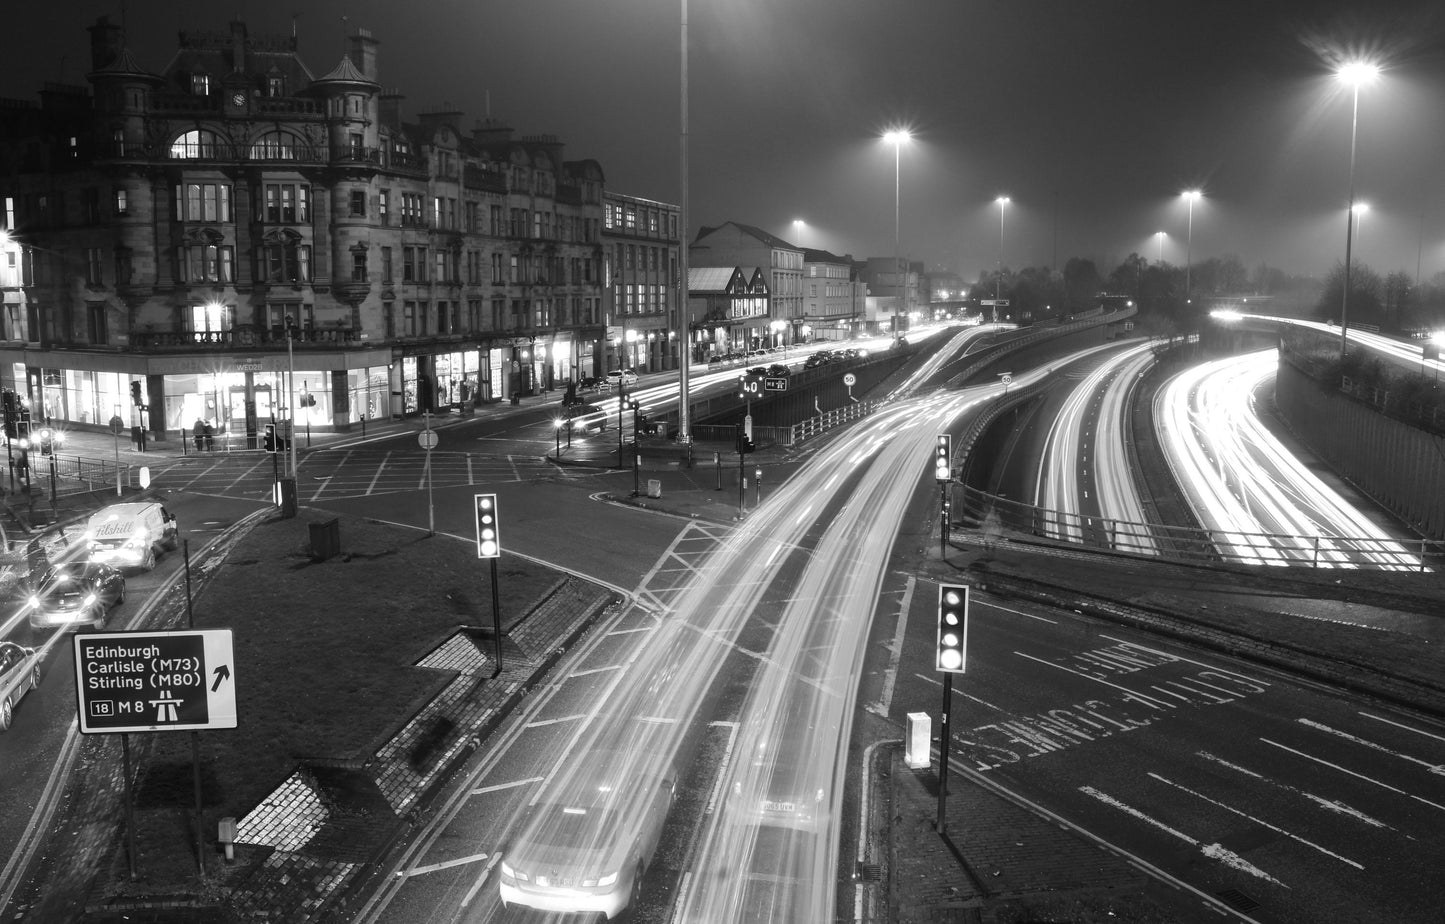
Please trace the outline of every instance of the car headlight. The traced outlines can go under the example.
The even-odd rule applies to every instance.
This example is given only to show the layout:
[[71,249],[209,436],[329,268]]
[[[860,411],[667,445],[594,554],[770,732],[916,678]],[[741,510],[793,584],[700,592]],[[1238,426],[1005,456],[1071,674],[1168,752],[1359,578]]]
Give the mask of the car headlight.
[[26,603],[28,607],[39,610],[40,606],[40,601],[37,595],[32,595],[27,599]]
[[615,871],[600,878],[597,881],[598,886],[604,887],[614,885],[617,881],[619,876],[618,872]]
[[91,593],[84,599],[84,605],[88,607],[96,604],[98,599],[96,594]]

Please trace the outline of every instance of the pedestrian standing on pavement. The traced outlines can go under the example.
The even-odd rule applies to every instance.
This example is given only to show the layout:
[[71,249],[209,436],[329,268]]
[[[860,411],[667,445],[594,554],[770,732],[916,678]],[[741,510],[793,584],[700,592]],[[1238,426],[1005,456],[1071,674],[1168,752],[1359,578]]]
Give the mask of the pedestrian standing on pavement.
[[193,426],[194,447],[197,452],[202,451],[204,442],[206,425],[202,418],[198,417]]
[[214,442],[215,428],[208,419],[204,424],[204,447],[206,451],[213,451],[214,447]]

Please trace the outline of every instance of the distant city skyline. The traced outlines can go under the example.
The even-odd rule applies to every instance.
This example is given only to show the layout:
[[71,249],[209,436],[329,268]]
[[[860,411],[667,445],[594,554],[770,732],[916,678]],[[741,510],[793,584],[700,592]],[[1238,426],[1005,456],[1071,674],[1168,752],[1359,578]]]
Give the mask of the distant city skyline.
[[[1014,269],[1088,257],[1106,274],[1133,251],[1152,262],[1159,257],[1178,266],[1186,262],[1186,205],[1178,193],[1196,187],[1192,259],[1236,255],[1251,269],[1263,262],[1293,274],[1322,276],[1344,258],[1350,123],[1349,98],[1332,74],[1332,61],[1368,52],[1385,70],[1361,95],[1355,198],[1371,206],[1355,260],[1384,274],[1398,269],[1427,279],[1445,269],[1445,53],[1445,15],[1429,2],[1376,3],[1355,12],[1346,3],[1187,1],[1164,5],[1027,3],[973,6],[945,0],[842,4],[834,0],[689,2],[690,233],[731,220],[757,226],[798,244],[862,258],[894,252],[894,159],[881,134],[905,126],[914,138],[900,153],[900,239],[903,256],[974,280],[999,260],[998,196],[1009,195],[1002,263]],[[556,134],[570,159],[597,159],[612,190],[673,203],[679,202],[680,4],[677,0],[531,0],[525,7],[320,0],[294,16],[294,6],[256,0],[228,9],[157,0],[127,8],[128,43],[139,65],[160,72],[174,54],[177,29],[221,31],[237,16],[255,33],[297,34],[301,57],[318,77],[340,60],[344,35],[364,27],[380,40],[381,83],[404,94],[403,117],[448,108],[463,111],[463,130],[490,114],[523,135]],[[56,8],[29,4],[8,13],[12,35],[23,37],[0,62],[0,97],[32,101],[45,81],[83,84],[89,65],[88,27],[102,14],[121,22],[121,3],[73,0]]]

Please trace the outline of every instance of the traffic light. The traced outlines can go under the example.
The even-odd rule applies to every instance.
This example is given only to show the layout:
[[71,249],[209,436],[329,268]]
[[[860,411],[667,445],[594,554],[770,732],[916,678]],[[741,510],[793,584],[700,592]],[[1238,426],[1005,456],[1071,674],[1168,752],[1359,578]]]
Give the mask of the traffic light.
[[141,388],[141,381],[131,381],[130,388],[133,405],[138,406],[142,405]]
[[495,559],[500,557],[501,550],[499,537],[496,494],[476,494],[474,498],[475,504],[478,557]]
[[951,436],[945,433],[937,435],[934,455],[935,477],[939,483],[946,483],[952,481],[951,462]]
[[276,425],[268,423],[264,426],[264,430],[262,440],[262,447],[266,453],[276,453],[278,448],[276,432]]
[[941,672],[964,673],[967,641],[967,623],[969,586],[944,584],[939,589],[938,622],[936,653],[936,670]]
[[3,394],[3,415],[5,434],[10,438],[17,438],[16,426],[18,417],[16,396],[14,392],[6,390]]

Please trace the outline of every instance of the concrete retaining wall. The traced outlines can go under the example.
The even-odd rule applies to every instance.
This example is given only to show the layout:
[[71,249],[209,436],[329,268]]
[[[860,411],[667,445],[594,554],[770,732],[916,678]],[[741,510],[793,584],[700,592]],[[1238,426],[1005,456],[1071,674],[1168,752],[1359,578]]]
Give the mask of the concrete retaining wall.
[[1330,466],[1385,507],[1432,539],[1445,539],[1445,439],[1387,417],[1312,378],[1282,360],[1276,382],[1276,404],[1290,428]]

